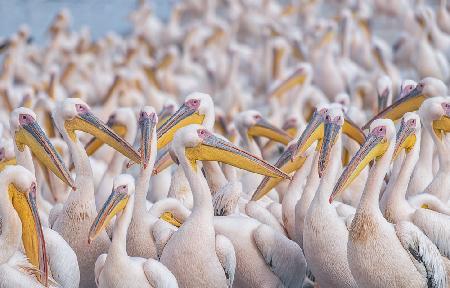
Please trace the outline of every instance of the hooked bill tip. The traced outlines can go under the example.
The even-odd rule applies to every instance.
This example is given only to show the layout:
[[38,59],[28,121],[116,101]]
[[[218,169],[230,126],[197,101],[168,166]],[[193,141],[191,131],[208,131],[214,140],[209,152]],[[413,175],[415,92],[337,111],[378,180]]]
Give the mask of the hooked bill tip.
[[333,201],[333,197],[331,195],[329,198],[329,203],[331,204]]

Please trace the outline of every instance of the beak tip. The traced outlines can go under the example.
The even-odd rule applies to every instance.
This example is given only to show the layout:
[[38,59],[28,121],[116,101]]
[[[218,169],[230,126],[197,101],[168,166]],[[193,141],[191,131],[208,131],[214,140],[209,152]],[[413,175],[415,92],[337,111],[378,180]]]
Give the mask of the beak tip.
[[333,197],[331,195],[329,198],[329,203],[331,204],[333,201]]

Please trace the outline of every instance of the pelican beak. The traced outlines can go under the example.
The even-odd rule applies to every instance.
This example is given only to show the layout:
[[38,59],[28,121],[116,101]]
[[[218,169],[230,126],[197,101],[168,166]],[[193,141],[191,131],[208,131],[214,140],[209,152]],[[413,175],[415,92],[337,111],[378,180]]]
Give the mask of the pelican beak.
[[8,187],[9,198],[21,221],[22,225],[22,238],[24,250],[27,257],[32,265],[38,268],[38,272],[36,276],[40,283],[47,287],[48,283],[48,264],[46,250],[46,245],[38,212],[36,201],[36,186],[34,182],[29,190],[24,192],[19,190],[14,184],[10,184]]
[[386,108],[387,104],[388,97],[389,93],[389,89],[387,87],[382,93],[378,95],[378,107],[379,111],[381,111]]
[[417,85],[415,89],[412,90],[409,94],[398,100],[388,107],[379,113],[374,117],[367,123],[362,127],[363,130],[369,128],[370,124],[375,120],[381,118],[388,118],[394,121],[401,118],[406,112],[414,111],[419,109],[422,103],[427,97],[422,93],[424,85]]
[[[112,129],[115,133],[121,137],[125,137],[127,130],[126,126],[124,125],[119,124],[115,123],[115,119],[113,115],[111,115],[108,120],[106,124],[108,127]],[[90,156],[94,154],[104,143],[99,139],[95,137],[94,137],[85,145],[85,149],[88,156]]]
[[159,122],[158,120],[157,129],[158,129],[174,114],[174,106],[170,105],[167,105],[163,107],[163,109],[159,112],[158,116]]
[[[323,116],[316,110],[304,131],[297,142],[297,143],[290,145],[282,154],[275,164],[276,167],[288,174],[301,168],[306,159],[303,155],[308,148],[316,141],[322,138],[324,133]],[[269,192],[273,188],[281,182],[281,179],[275,178],[264,177],[252,196],[252,201],[257,201]]]
[[279,98],[285,94],[285,93],[298,85],[303,85],[306,79],[306,73],[303,68],[304,67],[300,67],[292,72],[284,81],[279,82],[277,81],[275,86],[271,89],[270,89],[268,98],[269,97],[275,97]]
[[345,117],[344,122],[342,126],[342,132],[355,141],[360,145],[363,145],[366,139],[364,132],[352,121],[347,117]]
[[157,124],[157,117],[155,113],[148,115],[145,113],[141,118],[139,123],[141,131],[140,154],[141,152],[141,165],[143,165],[143,168],[146,169],[148,165],[150,159],[151,153],[156,151],[152,151],[151,146],[153,140],[154,130]]
[[78,114],[77,116],[72,119],[65,122],[65,127],[72,141],[76,141],[76,137],[75,132],[77,130],[85,132],[90,134],[97,138],[102,142],[107,144],[131,160],[136,163],[140,163],[140,157],[138,153],[134,150],[132,146],[93,114],[89,110]]
[[14,158],[6,160],[4,160],[0,161],[0,172],[4,170],[7,167],[5,166],[12,165],[16,165],[16,159]]
[[19,129],[15,133],[15,139],[17,147],[20,151],[24,151],[25,145],[29,147],[32,152],[43,165],[49,169],[59,178],[70,187],[74,188],[75,186],[74,182],[60,155],[50,141],[37,122],[34,121],[30,123],[21,125]]
[[442,139],[444,133],[446,133],[450,132],[450,116],[448,115],[444,115],[438,120],[434,120],[432,124],[433,129],[438,138]]
[[161,219],[174,226],[178,228],[182,225],[182,222],[181,222],[177,219],[176,218],[171,212],[167,211],[163,213],[162,213],[160,217],[160,219]]
[[396,144],[395,149],[393,155],[393,160],[395,160],[398,156],[401,150],[404,149],[408,152],[413,148],[416,142],[415,128],[408,126],[405,122],[403,118],[402,121],[398,133],[397,131],[396,140]]
[[329,200],[331,203],[337,195],[344,191],[369,163],[373,160],[383,155],[386,151],[389,145],[388,141],[383,137],[379,136],[374,133],[370,133],[367,138],[366,142],[362,145],[343,172],[335,186]]
[[198,131],[199,137],[203,140],[201,144],[191,148],[186,148],[186,156],[191,161],[193,166],[195,167],[195,161],[216,161],[231,165],[238,168],[244,169],[248,171],[267,176],[285,179],[290,179],[290,176],[265,161],[245,151],[226,141],[221,139],[205,129],[199,129]]
[[257,136],[269,138],[271,140],[287,145],[292,139],[286,132],[273,125],[263,118],[261,118],[256,124],[248,129],[248,136],[259,137]]
[[111,194],[98,213],[91,227],[89,232],[88,243],[90,244],[100,233],[109,223],[114,216],[125,209],[129,199],[128,190],[128,186],[120,186],[114,189],[113,189]]
[[202,124],[205,116],[204,115],[200,115],[197,109],[192,108],[185,104],[183,104],[168,120],[157,129],[158,145],[157,144],[158,149],[161,149],[171,142],[176,131],[181,128],[191,124]]
[[154,167],[153,171],[153,175],[156,175],[172,165],[174,162],[169,152],[169,150],[167,147],[162,150],[159,151]]
[[326,170],[330,161],[331,153],[332,148],[336,142],[337,139],[342,126],[340,124],[329,121],[326,121],[325,126],[324,135],[320,149],[319,156],[318,165],[318,169],[319,177],[321,178]]

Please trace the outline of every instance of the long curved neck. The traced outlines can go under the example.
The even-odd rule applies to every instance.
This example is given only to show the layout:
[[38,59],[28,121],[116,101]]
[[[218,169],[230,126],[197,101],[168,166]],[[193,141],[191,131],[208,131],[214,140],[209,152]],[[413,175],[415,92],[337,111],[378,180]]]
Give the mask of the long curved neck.
[[431,125],[427,125],[426,127],[434,142],[438,156],[439,160],[439,169],[432,181],[425,190],[425,192],[428,192],[436,196],[442,200],[442,201],[447,202],[450,194],[449,190],[450,188],[450,182],[448,176],[450,172],[450,157],[448,156],[450,152],[450,138],[447,134],[442,134],[442,140],[438,138],[436,134],[432,130]]
[[189,162],[184,153],[183,152],[182,157],[179,157],[180,164],[190,185],[191,190],[193,195],[193,200],[194,202],[192,212],[188,220],[188,221],[197,217],[205,219],[211,219],[211,223],[214,214],[213,212],[212,199],[210,191],[207,191],[207,185],[205,185],[205,180],[201,178],[201,173],[197,170],[200,168],[196,167],[194,171],[194,169]]
[[153,134],[153,139],[151,144],[151,148],[150,148],[152,152],[146,170],[141,167],[139,175],[136,182],[135,201],[134,212],[132,213],[138,217],[143,217],[147,212],[146,201],[149,188],[151,175],[153,170],[156,159],[157,144],[156,143],[156,130],[152,132]]
[[395,212],[399,210],[401,204],[409,204],[406,200],[406,194],[408,186],[416,164],[419,159],[419,153],[420,149],[419,145],[415,145],[406,155],[406,156],[401,167],[398,171],[399,173],[391,179],[388,183],[385,191],[382,197],[382,203],[385,203],[385,206],[391,206],[390,211]]
[[333,145],[332,149],[329,162],[329,166],[320,182],[318,190],[313,200],[314,201],[318,201],[321,206],[329,205],[329,200],[341,165],[341,161],[342,139],[341,132],[336,141],[337,142]]
[[6,263],[14,254],[17,250],[19,245],[22,232],[20,220],[9,199],[8,198],[8,193],[7,188],[9,184],[5,179],[0,179],[0,218],[1,222],[0,247],[0,265]]
[[381,215],[381,211],[379,207],[379,198],[384,178],[389,168],[394,148],[394,144],[392,140],[387,150],[382,157],[378,161],[377,159],[374,166],[370,169],[369,174],[364,191],[359,204],[357,211],[363,210],[372,213]]
[[74,141],[68,135],[65,129],[62,131],[63,137],[67,144],[73,160],[76,176],[75,182],[76,190],[71,192],[69,195],[68,200],[81,199],[89,201],[94,201],[94,187],[93,174],[89,159],[86,153],[82,144],[76,136]]
[[227,184],[227,180],[224,175],[218,163],[214,161],[204,161],[203,163],[203,167],[205,171],[207,183],[211,190],[212,194],[215,194],[218,190],[219,192],[220,188]]
[[116,217],[116,220],[113,233],[113,237],[110,248],[109,247],[108,257],[118,257],[118,259],[124,259],[123,255],[128,256],[126,250],[126,244],[128,228],[132,219],[133,209],[135,202],[135,196],[131,195],[129,198],[126,206],[119,217]]

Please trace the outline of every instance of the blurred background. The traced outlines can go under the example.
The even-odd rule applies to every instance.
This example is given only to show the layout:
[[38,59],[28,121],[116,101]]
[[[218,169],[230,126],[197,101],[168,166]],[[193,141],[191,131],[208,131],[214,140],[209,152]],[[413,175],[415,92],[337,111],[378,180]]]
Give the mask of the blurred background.
[[[66,8],[70,11],[73,29],[78,30],[84,26],[89,26],[91,30],[91,34],[94,39],[111,31],[124,35],[132,28],[127,18],[129,13],[138,5],[138,1],[120,0],[0,0],[0,38],[4,38],[9,36],[16,31],[19,26],[26,23],[31,31],[34,41],[41,43],[47,38],[45,34],[47,27],[60,9]],[[153,8],[155,13],[164,21],[169,17],[171,7],[178,0],[147,0]]]

